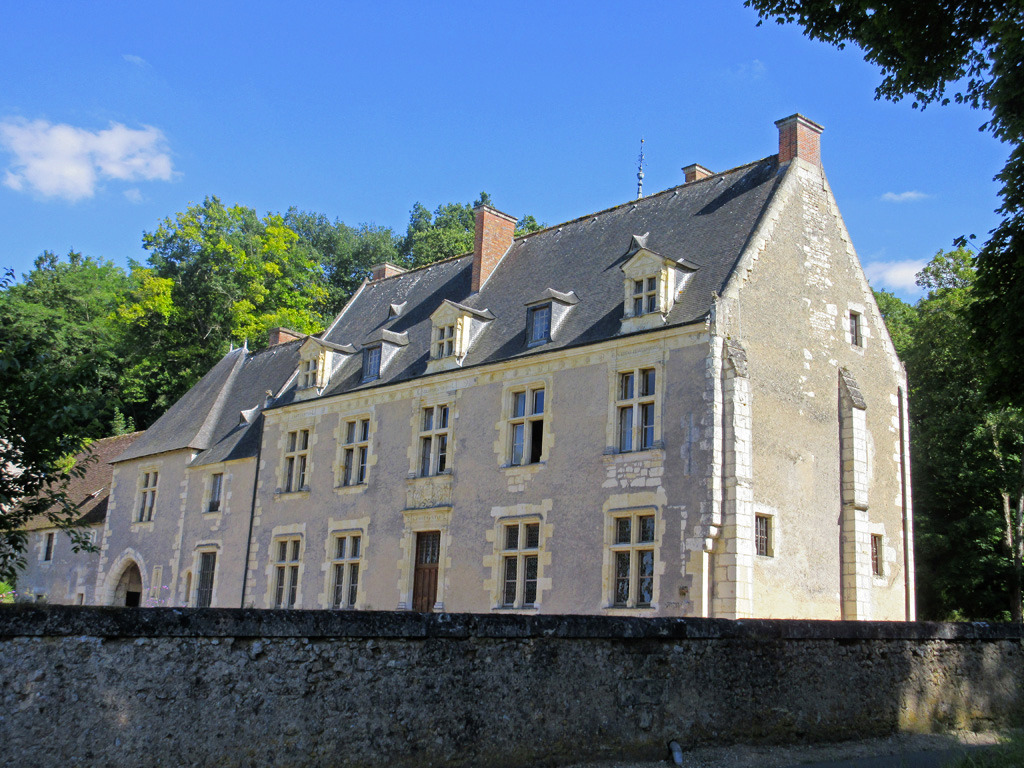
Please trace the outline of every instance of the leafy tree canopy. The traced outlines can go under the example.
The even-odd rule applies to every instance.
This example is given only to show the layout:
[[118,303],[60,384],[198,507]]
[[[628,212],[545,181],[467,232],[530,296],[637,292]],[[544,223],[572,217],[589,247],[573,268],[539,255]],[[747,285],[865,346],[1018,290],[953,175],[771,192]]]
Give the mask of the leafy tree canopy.
[[1024,349],[1024,123],[1024,4],[1018,0],[976,0],[934,3],[862,0],[838,3],[831,0],[745,0],[765,19],[799,24],[809,37],[841,47],[853,42],[863,49],[866,60],[879,66],[883,78],[875,96],[894,101],[910,96],[920,108],[935,102],[945,104],[952,100],[989,111],[990,119],[982,126],[1010,146],[1010,157],[1000,174],[1003,220],[979,255],[971,313],[973,332],[986,350],[987,387],[994,396],[1017,405],[1024,405],[1024,389],[1019,384],[1020,349]]

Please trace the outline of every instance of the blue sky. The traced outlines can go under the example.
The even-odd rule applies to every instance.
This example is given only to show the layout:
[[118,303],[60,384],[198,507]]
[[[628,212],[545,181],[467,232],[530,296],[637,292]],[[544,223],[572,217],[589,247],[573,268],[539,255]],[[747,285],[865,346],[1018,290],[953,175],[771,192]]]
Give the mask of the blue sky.
[[871,283],[914,299],[913,272],[962,233],[983,236],[995,226],[998,186],[992,179],[1005,162],[1006,148],[978,129],[986,115],[958,106],[913,110],[910,105],[874,101],[879,75],[853,47],[842,51],[805,39],[797,27],[756,26],[757,16],[738,0],[558,3],[92,2],[0,2],[0,266],[24,273],[45,248],[63,254],[71,248],[120,263],[147,257],[140,239],[161,220],[210,195],[266,213],[295,206],[352,224],[373,223],[404,231],[413,203],[471,202],[484,189],[499,209],[554,224],[626,201],[635,195],[638,142],[645,138],[645,193],[682,183],[681,167],[696,162],[718,172],[777,152],[775,120],[798,111],[825,126],[821,149],[827,174]]

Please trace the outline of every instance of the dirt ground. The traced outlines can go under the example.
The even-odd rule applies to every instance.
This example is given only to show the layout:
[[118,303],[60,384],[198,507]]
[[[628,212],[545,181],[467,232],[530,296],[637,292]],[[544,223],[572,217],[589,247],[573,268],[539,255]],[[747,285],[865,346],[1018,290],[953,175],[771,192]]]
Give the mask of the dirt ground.
[[[999,742],[999,734],[992,732],[957,732],[946,734],[899,734],[888,737],[823,744],[779,746],[752,746],[740,745],[721,747],[684,748],[682,765],[686,768],[786,768],[803,764],[847,761],[856,759],[907,755],[913,753],[963,749],[972,746],[990,746]],[[576,763],[563,768],[662,768],[673,765],[667,745],[663,761],[642,762],[607,761],[596,763]]]

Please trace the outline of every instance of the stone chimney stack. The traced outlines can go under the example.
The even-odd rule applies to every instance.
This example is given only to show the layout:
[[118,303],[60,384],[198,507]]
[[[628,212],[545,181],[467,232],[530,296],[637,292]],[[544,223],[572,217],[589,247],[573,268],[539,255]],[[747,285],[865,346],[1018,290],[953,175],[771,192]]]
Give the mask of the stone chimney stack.
[[271,347],[295,340],[303,338],[305,335],[285,327],[275,327],[268,330],[268,346]]
[[480,204],[475,209],[475,234],[472,271],[472,292],[476,294],[513,242],[517,219],[484,204]]
[[784,165],[797,157],[816,166],[821,166],[820,149],[820,135],[824,129],[818,124],[798,113],[774,122],[779,131],[779,164]]
[[393,264],[385,262],[371,266],[370,268],[371,272],[369,280],[374,281],[404,273],[406,270]]
[[712,176],[713,172],[706,168],[698,164],[694,163],[683,168],[685,184],[687,184]]

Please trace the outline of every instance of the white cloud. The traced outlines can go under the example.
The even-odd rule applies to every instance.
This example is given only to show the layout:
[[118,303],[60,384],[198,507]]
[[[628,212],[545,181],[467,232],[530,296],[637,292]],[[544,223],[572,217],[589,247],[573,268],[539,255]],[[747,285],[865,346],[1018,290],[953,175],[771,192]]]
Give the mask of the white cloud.
[[902,261],[877,261],[865,264],[864,268],[869,281],[874,287],[919,294],[920,290],[916,284],[916,275],[928,262],[924,260],[904,260]]
[[139,67],[148,67],[149,63],[141,57],[133,54],[122,54],[122,60]]
[[131,188],[124,191],[124,197],[130,202],[134,204],[139,204],[144,201],[144,197],[141,191],[137,188]]
[[126,181],[149,180],[170,180],[174,173],[165,137],[159,129],[150,126],[134,129],[112,122],[109,128],[94,132],[66,124],[52,124],[44,120],[8,119],[0,122],[0,147],[12,155],[13,159],[3,178],[4,185],[17,191],[33,190],[46,197],[61,197],[68,200],[76,200],[93,196],[100,179],[113,179]]
[[931,195],[915,190],[897,193],[891,192],[884,193],[881,197],[883,201],[896,203],[913,202],[926,199]]

